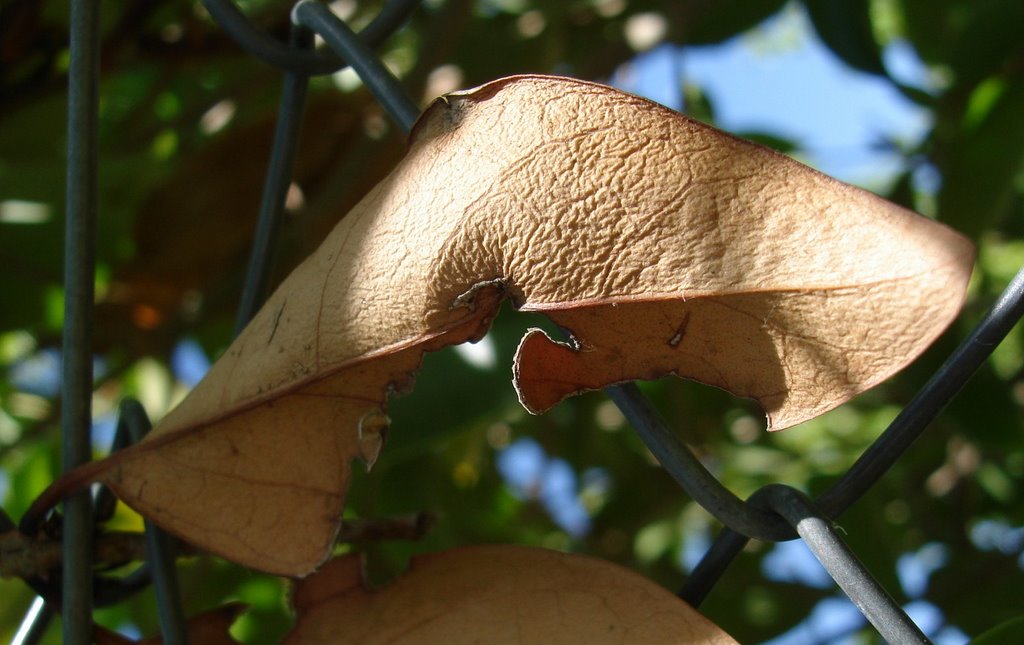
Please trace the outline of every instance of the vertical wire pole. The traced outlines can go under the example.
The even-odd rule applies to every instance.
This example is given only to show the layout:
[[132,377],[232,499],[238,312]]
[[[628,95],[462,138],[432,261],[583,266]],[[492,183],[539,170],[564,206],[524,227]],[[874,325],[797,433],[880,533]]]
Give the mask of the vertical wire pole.
[[[66,472],[91,460],[92,329],[94,294],[95,234],[97,211],[97,140],[100,31],[99,27],[100,5],[99,0],[72,0],[70,16],[70,59],[69,74],[65,265],[65,323],[63,335],[62,412],[63,444],[63,468]],[[89,643],[92,630],[92,502],[89,490],[83,490],[64,501],[62,605],[64,643],[72,645]]]
[[[271,260],[276,243],[292,174],[308,87],[308,75],[291,72],[285,75],[273,142],[261,202],[259,215],[235,329],[236,337],[252,318],[265,299],[272,264]],[[292,45],[300,50],[307,50],[313,45],[313,33],[306,28],[297,25],[292,28],[291,39]]]
[[[150,521],[145,521],[146,556],[151,572],[157,603],[163,641],[168,645],[185,645],[188,641],[184,611],[180,596],[177,574],[174,541],[169,535]],[[120,413],[122,422],[127,426],[133,443],[140,443],[151,428],[151,423],[140,403],[133,399],[127,399],[121,406]]]

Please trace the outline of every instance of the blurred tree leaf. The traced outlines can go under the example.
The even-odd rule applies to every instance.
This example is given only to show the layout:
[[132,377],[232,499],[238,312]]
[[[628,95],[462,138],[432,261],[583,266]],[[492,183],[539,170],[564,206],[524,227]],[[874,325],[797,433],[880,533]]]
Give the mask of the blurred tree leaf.
[[665,10],[666,15],[671,16],[678,31],[681,42],[692,45],[716,43],[746,31],[782,9],[786,4],[785,0],[724,0],[720,1],[702,0],[688,0],[678,3],[668,3]]
[[1020,191],[1017,183],[1024,169],[1024,119],[1019,118],[1024,111],[1024,80],[1018,79],[1006,83],[986,112],[974,116],[975,124],[964,129],[943,150],[943,182],[939,197],[939,217],[973,236],[999,223],[999,219],[1007,214],[1011,207],[1011,200],[1020,199]]
[[1024,640],[1024,616],[1019,616],[1001,623],[979,635],[970,641],[971,645],[996,645]]
[[818,35],[837,56],[853,68],[869,73],[888,76],[882,60],[879,46],[875,39],[870,15],[871,7],[871,0],[849,0],[842,2],[833,2],[829,0],[803,0],[811,20]]
[[1024,44],[1020,37],[1024,24],[1024,5],[1014,0],[899,0],[904,27],[908,36],[922,57],[930,63],[947,67],[954,75],[954,84],[968,89],[990,74],[1003,70],[1008,61],[1019,61],[1024,52]]

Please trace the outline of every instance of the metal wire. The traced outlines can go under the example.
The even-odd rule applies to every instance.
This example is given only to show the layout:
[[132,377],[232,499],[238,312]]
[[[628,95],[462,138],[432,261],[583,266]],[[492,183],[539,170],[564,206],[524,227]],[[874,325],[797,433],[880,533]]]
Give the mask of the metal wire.
[[[69,92],[68,219],[66,259],[66,304],[64,396],[66,470],[88,460],[91,448],[91,324],[96,206],[99,21],[97,2],[77,1],[72,4],[70,85]],[[53,615],[52,607],[41,600],[63,589],[64,639],[67,643],[86,643],[91,636],[93,606],[117,603],[144,588],[153,578],[165,643],[186,643],[184,616],[178,591],[172,539],[147,522],[146,540],[150,561],[125,578],[92,578],[91,561],[94,506],[97,518],[105,519],[113,512],[114,498],[108,489],[101,487],[94,501],[87,491],[66,501],[64,524],[65,572],[60,581],[27,581],[42,595],[35,603],[45,605],[27,615],[18,634],[25,643],[41,636]],[[208,10],[240,44],[263,60],[288,69],[251,258],[240,305],[239,326],[245,325],[264,298],[275,240],[289,184],[310,75],[336,72],[345,64],[333,54],[311,52],[312,39],[309,30],[296,24],[289,45],[280,44],[251,25],[229,0],[203,0]],[[360,34],[355,51],[368,55],[364,42],[375,45],[395,31],[419,4],[418,0],[399,0],[388,3],[374,21]],[[150,425],[138,402],[130,400],[123,404],[113,451],[130,443],[124,428],[130,428],[138,441]]]
[[749,541],[748,537],[726,527],[721,532],[684,582],[677,595],[696,609],[704,601],[711,590]]
[[[218,24],[246,51],[262,61],[291,73],[309,76],[331,74],[347,67],[347,61],[330,52],[315,52],[302,49],[295,49],[276,40],[253,25],[231,0],[203,0],[203,5]],[[375,19],[360,34],[360,39],[370,47],[375,47],[397,30],[420,4],[420,0],[393,0],[387,3]]]
[[41,596],[37,596],[28,610],[12,640],[10,645],[34,645],[40,642],[45,634],[55,614],[51,605],[44,600]]
[[[258,57],[288,70],[284,83],[259,215],[235,329],[236,336],[254,315],[265,299],[274,250],[293,169],[310,74],[325,73],[322,68],[325,60],[333,66],[329,71],[340,69],[350,59],[360,61],[358,72],[373,90],[371,83],[397,83],[381,64],[379,70],[368,70],[361,61],[379,62],[370,49],[394,32],[419,4],[419,0],[401,0],[389,2],[373,22],[357,36],[325,7],[314,3],[304,8],[301,1],[293,10],[293,27],[289,48],[256,29],[229,0],[203,0],[212,16],[245,48]],[[329,44],[344,54],[340,60],[336,54],[310,52],[314,24]],[[416,108],[402,105],[404,118],[414,121],[419,112]],[[390,95],[405,95],[393,87],[389,87]]]
[[[1012,280],[980,322],[883,433],[839,480],[817,499],[816,504],[826,516],[835,519],[870,488],[906,450],[965,384],[1014,326],[1024,315],[1024,267]],[[731,562],[750,539],[727,524],[705,556],[697,565],[679,592],[680,597],[696,607],[701,603]]]
[[1024,314],[1024,269],[1023,267],[1005,289],[983,319],[934,374],[925,385],[882,434],[841,478],[820,497],[819,505],[828,516],[836,517],[864,494],[895,462],[968,381]]
[[[105,486],[99,486],[93,496],[94,518],[95,522],[101,523],[112,518],[116,510],[117,499],[112,490]],[[133,443],[132,435],[125,418],[123,410],[126,403],[122,401],[118,415],[118,419],[109,452],[113,453],[125,449]]]
[[[62,586],[60,571],[47,579],[35,578],[25,581],[38,595],[18,630],[20,641],[16,638],[15,642],[26,643],[35,643],[41,638],[55,614],[53,606],[59,606]],[[106,577],[95,575],[91,582],[93,602],[94,607],[103,607],[119,603],[146,588],[151,583],[151,571],[148,563],[144,563],[134,571],[124,577]],[[93,519],[97,524],[113,517],[117,499],[106,486],[99,486],[92,495]],[[124,449],[132,443],[132,435],[125,409],[134,405],[144,414],[137,401],[130,399],[122,403],[118,421],[110,452]],[[19,528],[24,532],[34,535],[42,527],[29,522]],[[149,552],[157,552],[160,558],[162,545],[147,546]],[[46,604],[46,611],[37,609],[40,604]],[[4,517],[0,511],[0,524]],[[140,425],[136,419],[135,425]]]
[[[186,622],[178,585],[174,541],[168,534],[147,519],[145,526],[147,560],[150,566],[157,603],[163,641],[167,645],[185,645],[187,641]],[[133,443],[141,442],[151,428],[149,418],[139,402],[133,399],[128,399],[121,405],[120,414],[129,430]]]
[[[848,472],[822,495],[817,503],[827,516],[835,518],[858,499],[889,469],[968,380],[1024,313],[1024,269],[1009,285],[982,321],[874,443],[865,452]],[[787,531],[779,527],[780,518],[770,513],[764,513],[741,501],[721,485],[667,426],[654,409],[641,398],[634,385],[610,387],[608,392],[662,464],[690,495],[727,527],[750,538],[765,540],[787,539]]]
[[[66,472],[89,461],[91,457],[92,327],[94,293],[95,233],[97,210],[97,136],[99,95],[100,3],[92,0],[77,0],[71,3],[69,82],[65,262],[65,323],[63,337],[62,409],[63,447],[63,468]],[[92,539],[93,525],[91,496],[87,489],[70,497],[64,501],[64,515],[62,616],[64,643],[72,645],[89,643],[92,629]]]
[[410,132],[420,112],[415,103],[409,99],[398,81],[373,53],[367,45],[360,40],[344,22],[338,18],[325,6],[311,0],[300,0],[293,10],[292,15],[294,23],[303,25],[317,32],[342,58],[348,62],[377,100],[405,133]]
[[752,504],[765,506],[776,512],[790,523],[838,585],[882,636],[890,643],[909,644],[931,642],[885,590],[876,581],[833,529],[831,521],[823,516],[808,497],[792,487],[775,484],[761,489],[751,497]]
[[[236,322],[235,335],[250,321],[265,299],[272,264],[271,260],[275,248],[291,180],[308,88],[309,76],[298,72],[289,72],[285,76],[271,151],[249,263]],[[297,25],[292,28],[291,42],[296,51],[308,50],[313,44],[313,33],[306,28]]]
[[719,482],[699,461],[676,434],[670,430],[657,411],[632,382],[606,388],[607,393],[665,469],[690,496],[725,525],[757,539],[773,541],[791,539],[796,536],[793,530],[780,516],[751,505],[741,500]]

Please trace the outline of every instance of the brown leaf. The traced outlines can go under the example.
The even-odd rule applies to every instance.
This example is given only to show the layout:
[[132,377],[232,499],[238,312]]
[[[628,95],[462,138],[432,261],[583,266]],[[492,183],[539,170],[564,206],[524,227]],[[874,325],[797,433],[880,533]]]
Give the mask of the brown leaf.
[[415,557],[406,573],[382,590],[370,590],[363,583],[361,558],[356,554],[335,559],[313,576],[299,583],[293,597],[298,621],[284,643],[414,643],[418,644],[493,643],[693,643],[726,644],[735,642],[730,636],[662,587],[621,566],[590,557],[517,546],[493,545],[463,548]]
[[632,379],[678,374],[758,400],[768,413],[769,427],[785,428],[833,408],[901,368],[927,347],[954,317],[962,302],[974,252],[968,241],[949,229],[761,147],[734,138],[647,101],[603,86],[565,78],[525,76],[501,80],[435,101],[417,124],[406,159],[335,228],[320,248],[288,278],[190,396],[138,446],[73,475],[63,488],[99,478],[141,513],[198,546],[252,567],[280,574],[305,575],[327,556],[338,526],[353,456],[373,464],[386,437],[385,402],[390,391],[407,389],[424,352],[482,337],[505,296],[521,309],[544,312],[574,335],[572,345],[555,343],[536,331],[526,335],[515,362],[515,383],[525,407],[539,413],[571,393]]

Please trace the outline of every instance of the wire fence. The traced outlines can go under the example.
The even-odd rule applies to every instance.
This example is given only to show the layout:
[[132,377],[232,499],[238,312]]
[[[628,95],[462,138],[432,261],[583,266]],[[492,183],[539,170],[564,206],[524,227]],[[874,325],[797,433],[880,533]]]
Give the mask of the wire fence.
[[[855,464],[818,498],[812,499],[793,487],[777,484],[766,486],[744,501],[735,496],[707,470],[632,383],[606,388],[610,397],[672,477],[696,501],[725,526],[679,592],[679,596],[697,608],[750,539],[769,541],[802,539],[840,587],[887,642],[926,643],[928,639],[836,534],[832,522],[870,489],[898,459],[989,356],[1024,313],[1024,270],[1017,274],[985,317]],[[351,67],[399,127],[408,134],[420,110],[371,49],[394,33],[419,5],[419,0],[391,0],[368,27],[357,35],[325,6],[311,0],[298,1],[292,12],[293,32],[285,45],[253,26],[230,0],[202,0],[210,15],[250,54],[284,71],[283,89],[255,235],[235,331],[242,329],[265,299],[273,252],[292,172],[310,77]],[[89,460],[91,413],[92,312],[97,190],[97,124],[99,68],[99,2],[72,1],[68,133],[64,359],[62,381],[64,470],[69,470]],[[39,595],[14,639],[18,644],[38,642],[59,607],[65,643],[86,643],[91,640],[93,607],[117,603],[153,583],[164,643],[186,643],[185,621],[177,585],[173,540],[151,525],[146,527],[148,561],[130,575],[118,578],[95,575],[91,560],[94,525],[111,516],[115,499],[103,488],[95,494],[84,493],[65,501],[63,521],[63,569],[58,577],[27,581]],[[141,406],[131,399],[123,404],[112,451],[142,439],[150,424]],[[324,40],[331,51],[312,50],[314,33]],[[13,522],[0,512],[0,528],[13,528]]]

